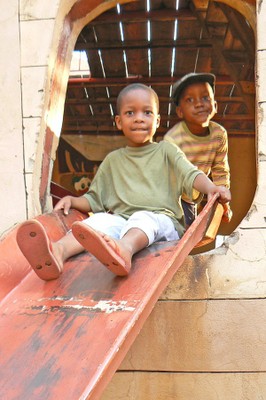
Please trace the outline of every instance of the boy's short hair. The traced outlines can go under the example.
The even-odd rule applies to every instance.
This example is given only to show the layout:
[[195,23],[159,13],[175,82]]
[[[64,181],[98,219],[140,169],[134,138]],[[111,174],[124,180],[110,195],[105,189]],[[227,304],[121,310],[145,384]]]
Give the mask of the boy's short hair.
[[215,84],[216,78],[214,74],[208,73],[189,73],[184,76],[175,83],[173,87],[172,98],[175,104],[178,105],[179,103],[180,98],[185,88],[194,83],[202,82],[206,83],[205,82],[209,83],[212,88],[214,94],[215,90]]
[[145,90],[151,93],[155,100],[157,108],[158,113],[159,111],[159,99],[157,93],[150,87],[141,83],[132,83],[122,89],[119,94],[117,98],[116,107],[118,115],[120,113],[121,103],[123,98],[125,94],[132,90],[135,90],[140,89]]

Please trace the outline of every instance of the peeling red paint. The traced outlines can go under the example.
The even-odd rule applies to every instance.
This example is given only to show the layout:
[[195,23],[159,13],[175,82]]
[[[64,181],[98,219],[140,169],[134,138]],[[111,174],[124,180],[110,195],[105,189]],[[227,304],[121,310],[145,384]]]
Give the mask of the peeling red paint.
[[[132,269],[128,277],[116,277],[90,254],[84,253],[72,258],[65,264],[63,273],[59,279],[48,282],[42,281],[30,269],[15,243],[15,230],[0,244],[1,256],[10,267],[9,272],[1,265],[2,285],[5,289],[0,307],[0,398],[9,400],[22,399],[40,400],[44,398],[48,400],[98,399],[120,364],[161,294],[196,243],[202,238],[211,215],[215,199],[211,200],[179,242],[158,242],[134,256]],[[81,219],[85,216],[73,210],[67,218],[61,213],[53,213],[38,217],[45,227],[51,239],[56,241],[68,230],[75,219]]]

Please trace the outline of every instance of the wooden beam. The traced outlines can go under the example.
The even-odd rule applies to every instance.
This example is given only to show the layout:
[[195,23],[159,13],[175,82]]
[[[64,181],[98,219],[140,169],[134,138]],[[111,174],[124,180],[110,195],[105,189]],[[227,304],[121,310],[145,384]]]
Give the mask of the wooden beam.
[[[63,125],[67,130],[68,126],[65,126],[66,123],[69,124],[79,122],[79,126],[69,126],[73,130],[79,130],[82,126],[82,129],[91,129],[92,124],[101,123],[101,131],[105,128],[103,124],[106,123],[107,128],[109,128],[108,123],[114,122],[114,117],[109,114],[102,114],[99,116],[85,115],[74,117],[65,116]],[[253,121],[254,119],[248,114],[231,114],[219,115],[214,116],[216,121]],[[162,122],[166,120],[169,121],[177,121],[177,115],[161,115],[161,120]],[[85,122],[84,126],[81,122]]]
[[121,22],[134,23],[134,24],[144,22],[142,23],[147,23],[147,19],[152,22],[155,21],[163,22],[161,21],[175,21],[176,19],[186,21],[195,21],[196,19],[195,15],[191,11],[187,9],[183,9],[177,10],[170,8],[167,9],[153,10],[149,12],[144,11],[126,11],[119,14],[114,12],[106,12],[102,14],[95,19],[90,22],[90,26],[93,26],[105,24],[113,24]]
[[[98,128],[95,126],[88,126],[84,127],[82,126],[80,127],[67,127],[62,129],[62,136],[69,135],[81,135],[85,136],[90,135],[95,135],[99,136],[104,135],[110,135],[123,136],[120,130],[119,132],[116,127],[106,126]],[[255,136],[255,131],[251,130],[245,130],[227,129],[229,137],[243,137],[243,136],[247,137],[251,137]],[[170,127],[168,128],[161,125],[157,130],[155,137],[157,137],[165,134]],[[173,126],[173,123],[170,125]]]
[[85,51],[102,49],[100,50],[113,50],[140,49],[144,49],[151,48],[149,49],[172,48],[184,49],[191,48],[189,49],[206,48],[211,48],[212,44],[211,40],[207,39],[190,39],[176,40],[170,39],[164,40],[156,39],[156,41],[141,40],[135,41],[136,40],[126,41],[118,41],[114,40],[106,41],[101,41],[97,43],[92,42],[82,43],[78,42],[75,47],[75,50],[85,50]]
[[[117,77],[97,78],[93,77],[83,78],[69,78],[68,84],[69,88],[74,87],[91,87],[96,87],[119,86],[123,86],[135,82],[146,83],[144,84],[150,85],[165,86],[165,84],[171,85],[175,83],[179,79],[184,75],[172,76],[146,77],[139,75],[127,77]],[[216,81],[216,85],[233,85],[234,81],[228,76],[218,76]]]
[[[79,98],[66,98],[66,100],[65,104],[76,106],[83,105],[92,105],[104,103],[105,104],[116,103],[116,97],[112,96],[108,97],[110,98],[97,97]],[[234,97],[228,96],[217,96],[215,100],[219,103],[243,103],[243,98],[238,96]],[[168,103],[172,101],[171,97],[166,97],[162,96],[164,97],[160,97],[160,104],[164,103]]]

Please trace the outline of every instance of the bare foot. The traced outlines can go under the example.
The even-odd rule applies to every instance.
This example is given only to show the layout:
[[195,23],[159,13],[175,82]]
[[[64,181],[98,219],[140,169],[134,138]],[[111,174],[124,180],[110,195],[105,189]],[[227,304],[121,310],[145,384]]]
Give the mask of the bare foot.
[[53,255],[56,260],[58,265],[62,272],[63,268],[63,264],[65,259],[64,254],[64,246],[58,242],[51,242],[51,251]]

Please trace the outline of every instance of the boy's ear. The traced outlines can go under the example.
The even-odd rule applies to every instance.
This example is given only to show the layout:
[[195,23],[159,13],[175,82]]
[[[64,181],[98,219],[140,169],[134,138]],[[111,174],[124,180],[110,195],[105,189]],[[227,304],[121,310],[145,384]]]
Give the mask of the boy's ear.
[[157,122],[156,127],[157,129],[160,125],[161,117],[159,113],[157,117]]
[[218,106],[217,101],[214,101],[214,108],[216,114],[218,111]]
[[118,130],[122,130],[121,120],[119,115],[115,115],[115,122],[118,129]]
[[182,110],[180,106],[176,106],[176,112],[177,116],[181,119],[183,119],[183,114]]

